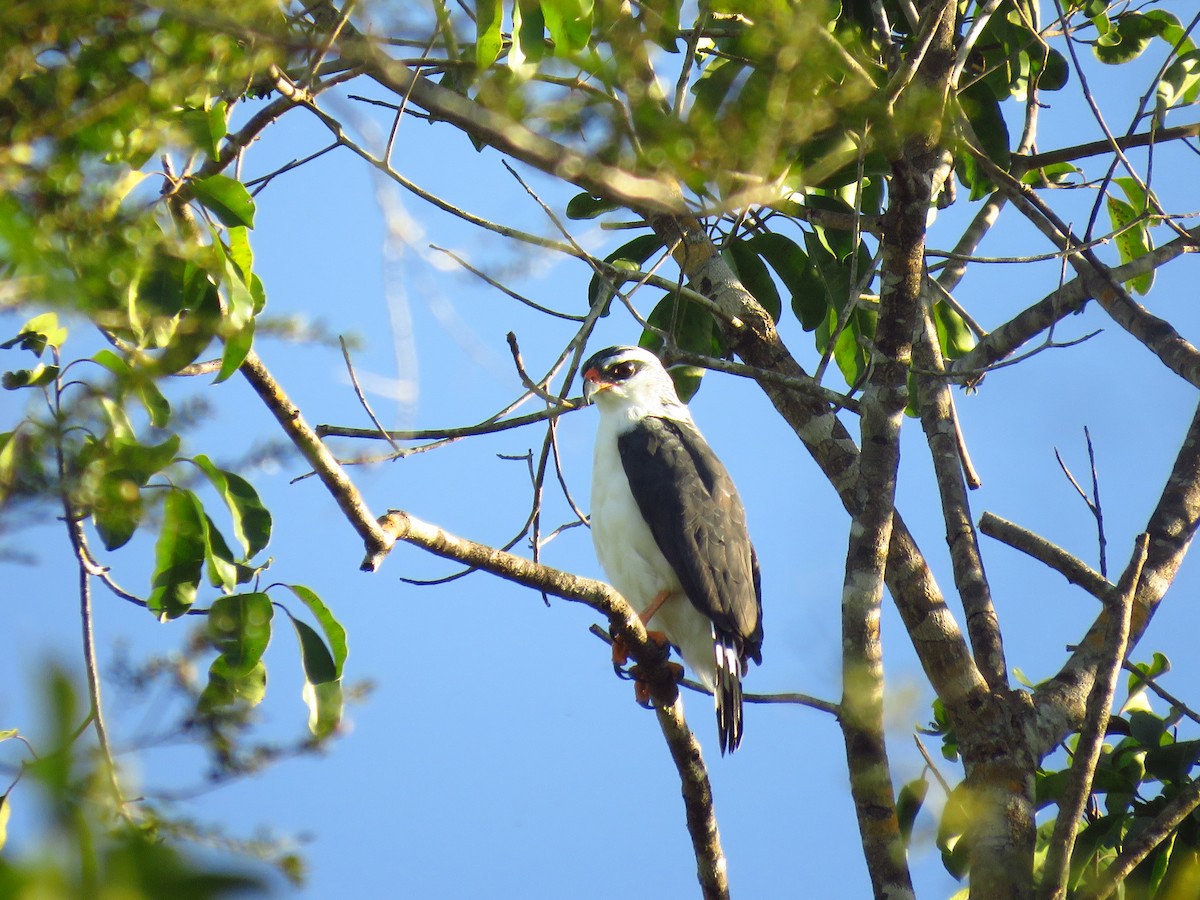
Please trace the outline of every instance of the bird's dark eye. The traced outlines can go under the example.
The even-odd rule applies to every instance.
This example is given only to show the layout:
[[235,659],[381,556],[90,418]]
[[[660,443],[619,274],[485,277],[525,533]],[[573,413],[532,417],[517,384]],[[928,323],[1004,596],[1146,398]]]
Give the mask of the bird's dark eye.
[[614,380],[625,380],[631,377],[635,373],[637,368],[634,362],[630,361],[624,361],[610,366],[609,373]]

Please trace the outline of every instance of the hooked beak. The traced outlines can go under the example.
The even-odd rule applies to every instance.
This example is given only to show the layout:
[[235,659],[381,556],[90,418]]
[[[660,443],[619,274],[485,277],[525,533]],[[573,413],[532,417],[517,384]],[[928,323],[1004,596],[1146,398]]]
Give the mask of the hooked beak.
[[586,403],[592,403],[596,394],[603,391],[611,388],[611,384],[603,380],[601,374],[597,368],[591,368],[583,373],[584,382],[583,389],[584,399]]

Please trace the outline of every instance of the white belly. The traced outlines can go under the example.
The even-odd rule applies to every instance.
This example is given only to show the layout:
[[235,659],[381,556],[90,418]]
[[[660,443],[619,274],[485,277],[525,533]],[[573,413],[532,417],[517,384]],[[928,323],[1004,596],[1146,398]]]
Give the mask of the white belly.
[[591,531],[598,557],[611,585],[641,614],[664,589],[672,594],[647,624],[647,628],[664,632],[700,681],[712,690],[715,684],[715,662],[711,624],[684,595],[675,573],[659,549],[630,491],[617,449],[615,435],[607,434],[602,426],[597,437],[591,501]]

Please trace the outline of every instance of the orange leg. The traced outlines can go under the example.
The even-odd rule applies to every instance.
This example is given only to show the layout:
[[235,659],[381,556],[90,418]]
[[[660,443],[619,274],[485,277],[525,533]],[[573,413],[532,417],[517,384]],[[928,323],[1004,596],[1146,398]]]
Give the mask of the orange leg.
[[[671,591],[664,590],[659,592],[647,607],[638,615],[644,627],[648,624],[651,619],[671,595]],[[628,660],[628,649],[623,639],[618,636],[614,638],[612,646],[612,660],[615,666],[624,665]],[[648,638],[658,644],[664,646],[668,643],[665,633],[658,631],[648,631]]]

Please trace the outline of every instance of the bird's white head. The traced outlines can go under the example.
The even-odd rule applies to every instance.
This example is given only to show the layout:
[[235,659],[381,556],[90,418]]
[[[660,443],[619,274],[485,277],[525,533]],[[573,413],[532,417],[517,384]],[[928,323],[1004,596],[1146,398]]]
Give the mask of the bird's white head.
[[648,416],[659,416],[691,422],[687,406],[680,401],[673,381],[657,356],[642,348],[625,346],[609,347],[595,354],[584,363],[583,369],[585,401],[596,404],[602,410],[621,412],[633,419],[638,419]]

